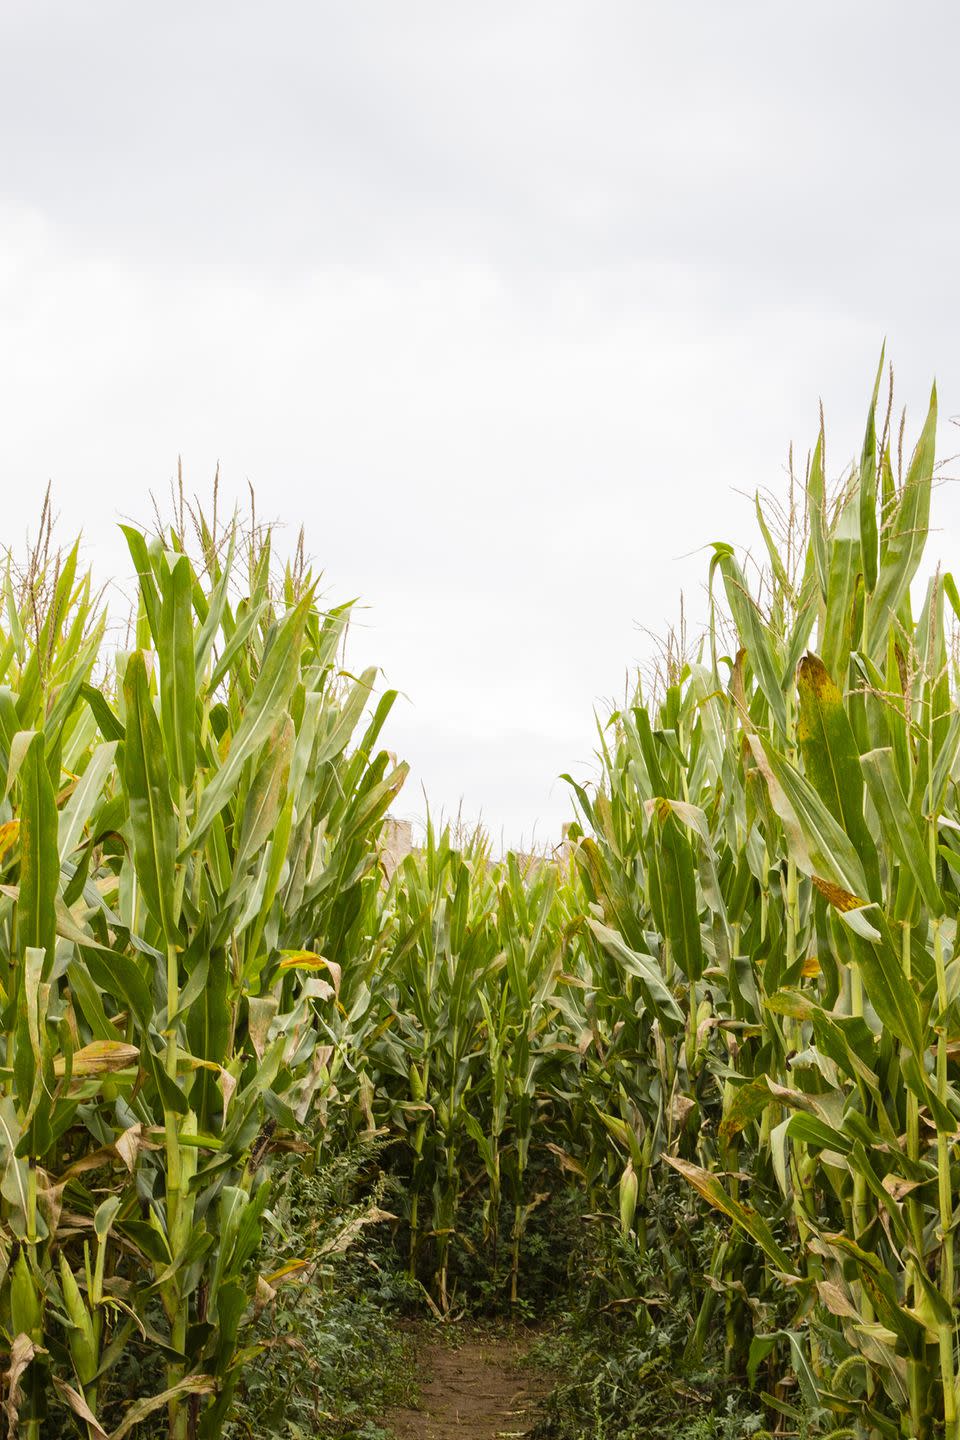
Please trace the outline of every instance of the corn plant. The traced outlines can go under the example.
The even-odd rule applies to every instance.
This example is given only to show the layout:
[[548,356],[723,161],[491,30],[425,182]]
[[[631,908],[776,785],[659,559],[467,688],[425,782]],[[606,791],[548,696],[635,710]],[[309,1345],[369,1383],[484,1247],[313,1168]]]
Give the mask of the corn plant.
[[188,558],[182,525],[152,540],[132,527],[125,531],[139,579],[134,648],[102,665],[103,615],[94,609],[89,577],[77,575],[77,554],[33,562],[25,582],[8,570],[0,700],[0,762],[5,773],[0,927],[7,1068],[2,1099],[3,1197],[1,1314],[10,1345],[7,1409],[26,1435],[38,1435],[51,1387],[89,1436],[106,1434],[98,1413],[112,1370],[131,1346],[165,1358],[167,1379],[158,1394],[137,1396],[112,1432],[118,1440],[155,1409],[166,1407],[170,1436],[218,1435],[245,1355],[241,1332],[256,1280],[254,1260],[269,1187],[264,1159],[283,1131],[295,1133],[327,1078],[318,1062],[323,1032],[376,870],[376,830],[405,774],[375,744],[393,697],[383,696],[358,744],[355,729],[370,701],[374,673],[346,681],[337,664],[348,612],[319,608],[310,574],[291,567],[275,586],[269,535],[255,535],[243,565],[237,524],[218,535],[199,516],[199,561]]
[[[860,461],[832,501],[824,489],[822,434],[811,457],[801,509],[781,551],[761,507],[757,507],[770,570],[755,593],[730,547],[716,546],[710,577],[720,582],[736,645],[726,654],[717,612],[698,662],[679,664],[653,710],[639,703],[613,719],[600,792],[578,796],[586,830],[577,851],[591,906],[589,933],[639,986],[658,1064],[655,1100],[635,1089],[636,1116],[599,1114],[639,1182],[638,1145],[652,1127],[659,1153],[687,1178],[706,1202],[734,1221],[741,1238],[719,1246],[691,1344],[700,1345],[717,1293],[726,1297],[728,1348],[734,1351],[746,1246],[767,1263],[753,1303],[772,1292],[793,1301],[794,1321],[772,1334],[755,1329],[747,1360],[752,1375],[773,1355],[794,1370],[807,1409],[883,1435],[957,1433],[956,1293],[953,1230],[958,1100],[950,1070],[956,1031],[952,984],[956,906],[956,686],[945,609],[958,610],[951,577],[934,578],[914,620],[911,595],[929,523],[936,397],[909,465],[896,480],[888,422],[878,427],[875,387]],[[623,1187],[625,1226],[641,1197],[630,1181]],[[683,1113],[699,1118],[694,1154]],[[782,1394],[769,1403],[797,1418]]]

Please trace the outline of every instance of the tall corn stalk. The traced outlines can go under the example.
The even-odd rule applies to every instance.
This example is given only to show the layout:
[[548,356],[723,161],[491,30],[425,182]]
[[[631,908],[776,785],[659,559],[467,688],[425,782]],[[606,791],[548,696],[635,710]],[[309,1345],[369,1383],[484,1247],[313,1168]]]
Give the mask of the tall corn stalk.
[[113,1432],[117,1440],[153,1410],[165,1407],[173,1440],[218,1435],[243,1361],[242,1328],[257,1279],[252,1265],[269,1190],[265,1160],[280,1130],[296,1131],[326,1080],[318,1058],[345,961],[361,943],[353,927],[375,878],[377,829],[405,774],[374,746],[393,697],[383,696],[358,744],[355,729],[371,698],[373,673],[347,682],[337,664],[348,613],[319,609],[310,575],[291,569],[275,585],[268,534],[254,534],[245,556],[237,523],[218,533],[197,513],[198,561],[189,559],[183,523],[153,540],[132,527],[125,531],[139,579],[135,649],[102,664],[104,621],[76,555],[33,557],[26,578],[8,568],[0,656],[0,763],[5,779],[0,817],[0,953],[6,1069],[0,1106],[2,1167],[0,1311],[10,1344],[7,1405],[25,1435],[38,1435],[51,1393],[72,1410],[82,1433],[99,1436],[102,1383],[126,1349],[166,1358],[166,1382],[157,1394],[137,1396]]

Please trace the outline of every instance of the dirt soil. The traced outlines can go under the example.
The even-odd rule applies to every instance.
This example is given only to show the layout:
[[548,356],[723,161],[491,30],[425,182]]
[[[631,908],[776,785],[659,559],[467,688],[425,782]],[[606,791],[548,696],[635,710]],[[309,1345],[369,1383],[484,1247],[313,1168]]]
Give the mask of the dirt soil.
[[500,1440],[528,1435],[535,1422],[538,1399],[549,1389],[546,1379],[520,1363],[530,1346],[531,1336],[477,1332],[461,1343],[425,1341],[418,1355],[421,1383],[419,1408],[393,1411],[385,1421],[399,1440]]

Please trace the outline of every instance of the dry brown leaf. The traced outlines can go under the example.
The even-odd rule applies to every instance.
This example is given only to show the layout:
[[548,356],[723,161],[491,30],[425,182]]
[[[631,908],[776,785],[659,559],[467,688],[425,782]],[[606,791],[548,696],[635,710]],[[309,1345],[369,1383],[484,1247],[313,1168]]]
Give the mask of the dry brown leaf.
[[11,1347],[9,1368],[6,1373],[7,1389],[7,1397],[4,1406],[8,1424],[8,1440],[15,1440],[18,1433],[19,1407],[23,1398],[20,1382],[21,1377],[36,1355],[43,1352],[28,1335],[21,1333],[15,1337]]
[[85,1421],[89,1429],[91,1440],[109,1440],[109,1438],[81,1393],[59,1377],[53,1376],[53,1383],[59,1394],[81,1419]]

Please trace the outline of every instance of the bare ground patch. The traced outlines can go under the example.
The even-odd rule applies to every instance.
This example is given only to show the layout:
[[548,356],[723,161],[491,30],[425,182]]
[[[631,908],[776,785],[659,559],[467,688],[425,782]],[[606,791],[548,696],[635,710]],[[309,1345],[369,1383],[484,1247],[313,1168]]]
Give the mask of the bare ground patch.
[[418,1408],[392,1411],[385,1421],[399,1440],[506,1440],[527,1435],[535,1424],[538,1402],[549,1387],[545,1378],[521,1363],[533,1340],[531,1334],[506,1329],[473,1334],[458,1345],[424,1337],[418,1352],[418,1366],[421,1378],[420,1401]]

